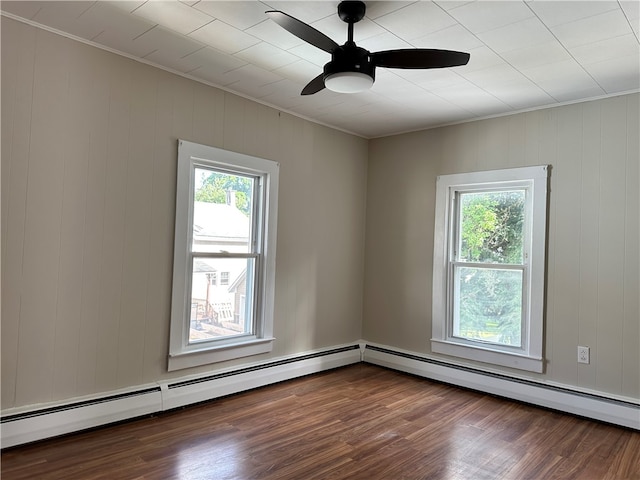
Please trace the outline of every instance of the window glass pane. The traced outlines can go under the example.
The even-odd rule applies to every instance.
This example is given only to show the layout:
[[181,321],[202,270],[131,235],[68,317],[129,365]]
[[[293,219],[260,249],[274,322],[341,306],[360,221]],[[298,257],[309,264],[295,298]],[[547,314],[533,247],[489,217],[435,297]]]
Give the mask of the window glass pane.
[[459,237],[458,260],[462,261],[484,263],[500,263],[523,264],[523,232],[525,205],[525,190],[510,190],[504,191],[463,193],[459,194]]
[[227,337],[254,333],[252,306],[255,262],[253,258],[212,258],[194,257],[192,278],[189,343],[219,339]]
[[214,252],[247,253],[251,252],[251,233],[253,196],[255,178],[225,173],[209,169],[195,168],[195,180],[193,219],[193,252]]
[[523,276],[522,270],[508,270],[481,268],[457,267],[454,279],[455,283],[454,302],[454,322],[453,335],[457,337],[508,346],[521,346],[522,294]]

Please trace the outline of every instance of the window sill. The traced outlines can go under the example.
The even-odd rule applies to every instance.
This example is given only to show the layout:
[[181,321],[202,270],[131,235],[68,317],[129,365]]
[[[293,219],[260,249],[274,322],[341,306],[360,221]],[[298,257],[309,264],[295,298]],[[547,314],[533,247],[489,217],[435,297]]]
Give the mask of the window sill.
[[502,366],[539,373],[542,373],[544,368],[544,360],[540,358],[484,348],[477,346],[472,346],[462,345],[437,339],[431,339],[431,352],[477,361],[494,365]]
[[185,352],[169,355],[168,364],[168,371],[172,371],[225,361],[243,357],[267,353],[272,351],[274,338],[270,337],[266,338],[255,339],[239,343],[222,345],[208,348],[202,350]]

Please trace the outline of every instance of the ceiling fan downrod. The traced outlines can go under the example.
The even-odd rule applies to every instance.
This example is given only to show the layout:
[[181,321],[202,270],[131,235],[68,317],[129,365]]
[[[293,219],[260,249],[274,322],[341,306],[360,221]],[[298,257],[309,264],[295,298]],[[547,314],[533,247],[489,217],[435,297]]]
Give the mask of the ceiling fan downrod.
[[347,44],[354,44],[353,35],[354,29],[353,25],[364,18],[366,10],[366,5],[361,1],[342,1],[338,6],[338,15],[341,20],[348,24],[348,32]]

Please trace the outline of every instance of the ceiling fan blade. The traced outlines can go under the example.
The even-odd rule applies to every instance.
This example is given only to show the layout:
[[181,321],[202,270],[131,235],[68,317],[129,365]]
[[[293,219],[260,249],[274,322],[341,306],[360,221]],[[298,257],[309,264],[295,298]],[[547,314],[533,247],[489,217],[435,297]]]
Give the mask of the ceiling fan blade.
[[388,50],[371,53],[373,63],[377,66],[391,68],[414,69],[421,69],[451,67],[465,65],[468,63],[470,56],[468,53],[448,50],[428,49],[399,49],[397,50]]
[[281,11],[274,10],[265,12],[270,18],[283,28],[299,38],[329,53],[339,46],[336,42],[324,34],[307,24]]
[[325,88],[324,80],[323,78],[323,74],[320,74],[308,83],[304,88],[301,93],[301,95],[309,95],[314,94],[320,91]]

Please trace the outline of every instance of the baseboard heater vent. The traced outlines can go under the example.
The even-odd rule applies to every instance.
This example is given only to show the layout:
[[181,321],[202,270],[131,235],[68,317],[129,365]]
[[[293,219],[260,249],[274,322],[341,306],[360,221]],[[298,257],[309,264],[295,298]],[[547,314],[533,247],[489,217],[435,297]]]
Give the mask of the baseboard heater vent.
[[57,406],[5,416],[0,419],[0,424],[31,418],[44,416],[66,411],[114,401],[123,399],[127,399],[141,395],[144,395],[156,392],[160,394],[160,387],[154,387],[146,389],[103,397],[84,401],[80,401],[64,405]]
[[198,378],[197,379],[187,380],[169,384],[168,387],[170,389],[179,388],[200,383],[208,382],[237,375],[249,373],[276,367],[295,363],[306,360],[324,357],[345,352],[351,352],[355,350],[359,350],[359,345],[352,345],[329,350],[316,352],[266,363],[248,367],[237,369],[230,371]]
[[479,369],[447,362],[403,351],[367,344],[364,351],[364,362],[383,366],[450,384],[512,399],[592,419],[640,430],[640,404],[632,400],[619,399],[573,389],[500,374]]
[[159,385],[115,394],[111,394],[49,407],[3,415],[0,425],[2,442],[0,446],[4,448],[57,436],[155,413],[162,404],[161,397],[162,393]]
[[354,344],[280,359],[205,376],[169,382],[163,388],[163,410],[168,410],[209,400],[294,378],[351,364],[360,362],[360,344]]
[[160,412],[201,402],[298,377],[360,362],[361,358],[361,346],[357,343],[270,361],[199,377],[191,377],[143,386],[125,392],[109,393],[44,407],[34,406],[31,410],[3,411],[0,423],[1,447],[6,448]]

